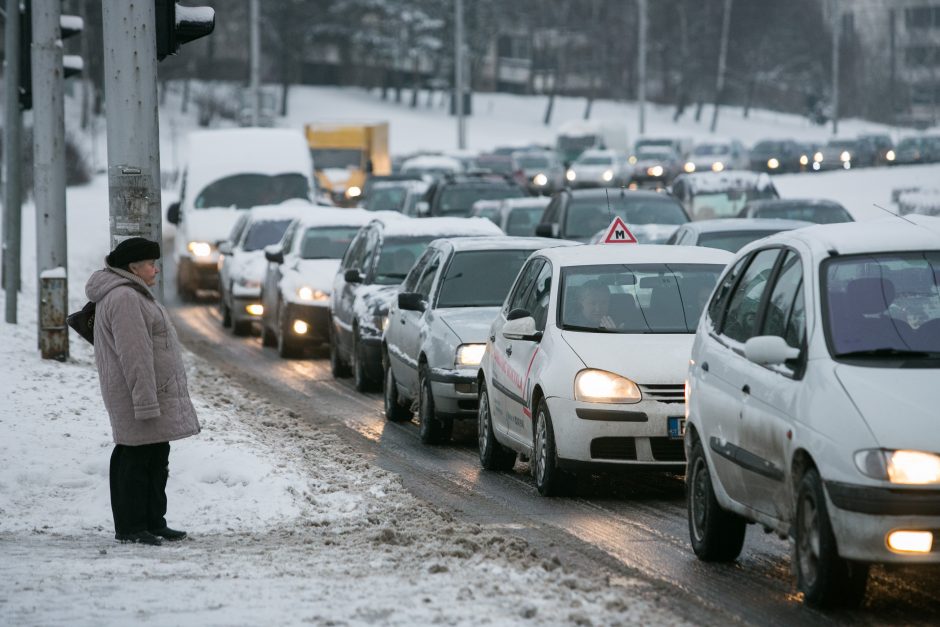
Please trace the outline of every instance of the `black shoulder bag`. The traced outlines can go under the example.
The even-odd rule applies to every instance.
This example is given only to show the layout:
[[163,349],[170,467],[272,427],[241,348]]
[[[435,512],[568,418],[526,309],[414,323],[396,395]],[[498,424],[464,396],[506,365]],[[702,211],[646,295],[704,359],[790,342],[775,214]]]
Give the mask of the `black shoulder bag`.
[[94,344],[94,327],[96,306],[95,302],[90,301],[79,311],[68,315],[67,320],[67,324],[89,343]]

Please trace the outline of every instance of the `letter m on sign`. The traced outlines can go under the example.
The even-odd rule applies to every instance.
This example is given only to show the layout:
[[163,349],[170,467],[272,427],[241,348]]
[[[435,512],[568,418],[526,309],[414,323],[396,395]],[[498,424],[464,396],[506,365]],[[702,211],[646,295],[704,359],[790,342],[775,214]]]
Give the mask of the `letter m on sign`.
[[615,217],[608,229],[604,238],[600,239],[602,244],[636,244],[638,241],[620,217]]

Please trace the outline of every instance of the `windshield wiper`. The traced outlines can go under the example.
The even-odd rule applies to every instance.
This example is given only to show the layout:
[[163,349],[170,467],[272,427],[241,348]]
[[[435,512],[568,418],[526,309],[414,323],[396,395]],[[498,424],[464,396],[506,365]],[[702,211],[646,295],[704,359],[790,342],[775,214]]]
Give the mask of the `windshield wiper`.
[[854,351],[836,354],[837,357],[847,357],[851,358],[860,357],[892,357],[915,358],[926,358],[935,359],[940,358],[940,352],[932,352],[885,347],[879,348]]
[[380,273],[376,275],[379,277],[383,277],[395,279],[402,279],[406,278],[407,274],[403,273]]

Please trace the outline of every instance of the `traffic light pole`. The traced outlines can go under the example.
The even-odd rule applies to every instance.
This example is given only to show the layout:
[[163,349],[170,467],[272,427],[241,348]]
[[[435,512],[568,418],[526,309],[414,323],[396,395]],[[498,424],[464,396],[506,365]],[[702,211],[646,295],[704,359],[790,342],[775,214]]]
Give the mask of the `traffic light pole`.
[[63,360],[69,355],[68,330],[65,319],[68,306],[67,271],[67,245],[64,99],[63,92],[63,53],[60,29],[61,6],[59,2],[34,2],[32,16],[32,88],[34,108],[34,190],[36,219],[37,281],[39,300],[39,345],[43,358]]
[[21,183],[22,115],[19,100],[20,62],[20,0],[6,0],[5,44],[5,111],[3,141],[4,169],[3,173],[4,187],[3,236],[3,285],[5,292],[5,322],[12,324],[17,323],[18,294],[20,282],[21,232]]
[[[102,2],[108,162],[110,232],[112,248],[125,239],[136,236],[162,243],[162,222],[157,95],[157,53],[155,37],[155,11],[153,2],[110,2]],[[159,301],[163,301],[163,275],[161,271],[154,294]]]

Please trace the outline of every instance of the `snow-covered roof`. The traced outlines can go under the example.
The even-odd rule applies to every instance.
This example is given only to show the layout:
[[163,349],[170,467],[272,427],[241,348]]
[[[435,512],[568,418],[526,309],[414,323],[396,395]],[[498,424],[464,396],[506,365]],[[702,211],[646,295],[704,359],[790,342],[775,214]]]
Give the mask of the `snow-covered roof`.
[[764,189],[773,185],[769,174],[737,170],[727,170],[722,172],[699,172],[681,175],[682,179],[688,182],[696,193],[720,192],[730,189],[742,189],[747,188]]
[[464,218],[442,217],[434,218],[408,219],[381,221],[384,225],[383,232],[383,237],[466,236],[474,236],[503,235],[502,230],[488,219],[477,217]]
[[307,201],[300,199],[292,199],[280,204],[274,205],[266,205],[254,207],[249,210],[248,218],[251,222],[271,220],[293,220],[304,216],[309,213],[323,211],[315,205]]
[[820,259],[834,253],[840,255],[895,251],[910,251],[929,250],[940,251],[940,218],[920,215],[909,215],[904,217],[888,217],[866,221],[816,225],[776,234],[762,241],[764,245],[774,242],[785,243],[800,241],[808,245]]
[[457,172],[463,169],[462,163],[457,159],[452,157],[441,155],[422,155],[406,160],[401,167],[401,171],[406,172],[413,170],[436,169],[449,170]]
[[781,219],[747,218],[732,218],[728,219],[714,219],[686,223],[683,227],[689,230],[700,233],[754,231],[761,231],[774,229],[785,230],[800,228],[812,225],[812,223],[802,221]]
[[518,208],[547,207],[551,200],[551,197],[547,196],[534,196],[532,197],[515,198],[505,199],[502,202],[502,207],[507,210]]
[[445,238],[435,240],[432,245],[451,248],[456,252],[490,250],[536,250],[566,246],[582,246],[580,243],[566,240],[535,237],[495,236],[491,237],[467,237]]
[[645,244],[641,245],[627,244],[599,244],[574,247],[562,247],[545,251],[544,256],[559,267],[599,264],[652,263],[686,263],[719,264],[725,265],[733,259],[733,254],[723,250],[699,247]]
[[300,229],[325,226],[361,226],[366,224],[375,218],[375,214],[361,209],[345,209],[317,208],[317,209],[304,214],[301,218],[298,225]]

